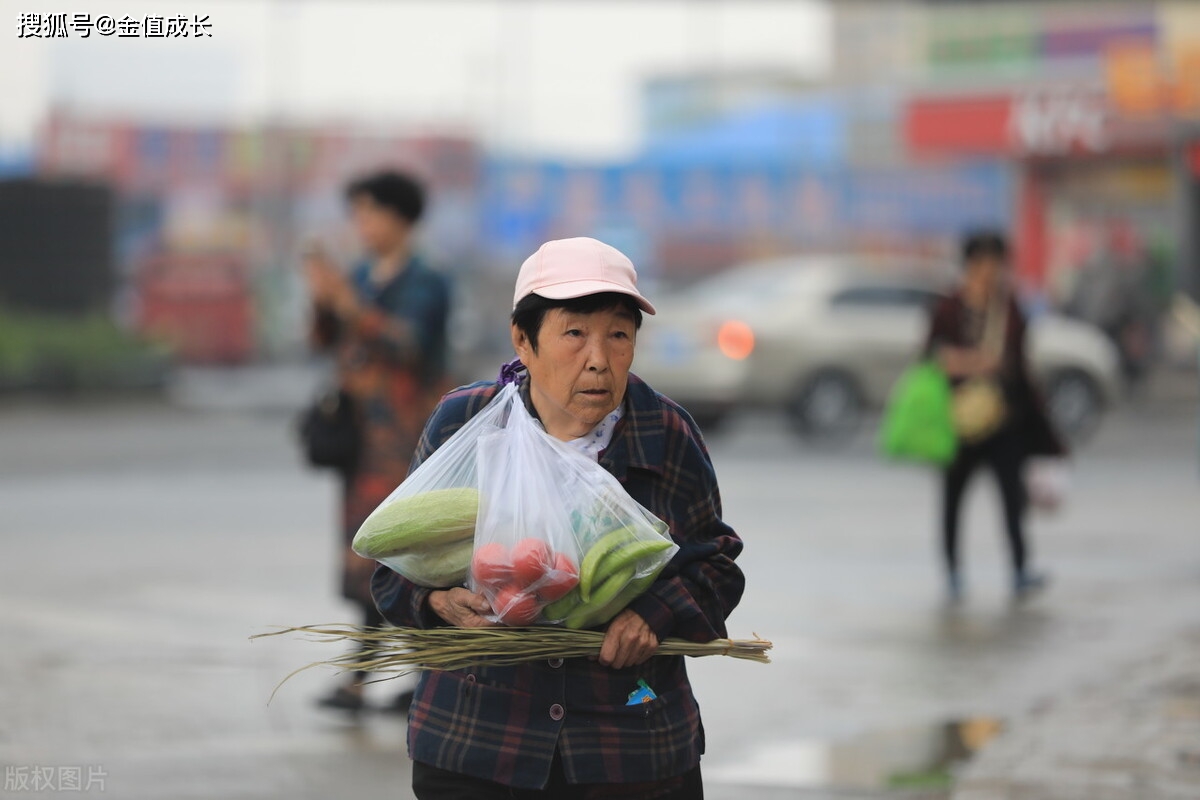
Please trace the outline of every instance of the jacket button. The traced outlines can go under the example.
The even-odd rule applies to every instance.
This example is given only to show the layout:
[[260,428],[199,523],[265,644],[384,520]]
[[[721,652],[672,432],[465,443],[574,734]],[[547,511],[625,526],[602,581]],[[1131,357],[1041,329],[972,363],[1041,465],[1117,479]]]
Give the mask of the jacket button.
[[561,668],[564,662],[562,658],[557,658],[548,659],[548,664],[550,668],[556,669]]
[[549,712],[550,717],[555,721],[559,721],[563,719],[565,711],[562,705],[555,703],[550,707]]

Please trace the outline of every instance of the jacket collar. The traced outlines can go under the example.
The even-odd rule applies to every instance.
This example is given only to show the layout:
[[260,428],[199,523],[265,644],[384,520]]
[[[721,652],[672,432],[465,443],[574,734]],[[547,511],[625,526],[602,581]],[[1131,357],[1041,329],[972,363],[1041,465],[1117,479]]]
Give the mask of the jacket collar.
[[377,285],[372,282],[371,276],[372,264],[369,259],[362,260],[352,272],[352,280],[360,292],[365,296],[376,296],[381,297],[386,293],[404,285],[416,274],[424,271],[424,265],[420,255],[412,253],[406,263],[404,268],[382,285]]
[[625,414],[617,424],[609,447],[601,454],[600,463],[619,479],[624,479],[630,467],[649,470],[662,475],[665,449],[665,428],[663,421],[662,404],[656,392],[636,375],[629,373],[625,399]]

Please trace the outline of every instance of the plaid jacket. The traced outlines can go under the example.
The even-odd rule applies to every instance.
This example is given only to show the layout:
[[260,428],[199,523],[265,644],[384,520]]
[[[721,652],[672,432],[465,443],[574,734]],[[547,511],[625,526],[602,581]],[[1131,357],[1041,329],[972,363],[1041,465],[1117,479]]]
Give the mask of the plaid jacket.
[[[658,780],[679,775],[696,766],[704,749],[703,728],[682,657],[655,657],[636,667],[616,671],[586,659],[555,659],[507,667],[478,667],[457,671],[422,673],[409,717],[408,746],[413,760],[519,788],[538,789],[546,784],[556,749],[570,783],[622,783]],[[599,463],[619,479],[629,494],[667,523],[680,550],[649,589],[629,604],[661,638],[672,636],[702,642],[726,636],[725,620],[744,592],[744,575],[734,562],[743,545],[738,535],[721,520],[721,503],[715,473],[698,428],[685,411],[631,374],[625,399],[626,411]],[[374,574],[373,593],[380,611],[394,625],[422,627],[445,625],[428,607],[429,592],[380,565]],[[477,383],[446,395],[426,426],[414,460],[414,468],[493,398],[499,384]],[[626,706],[628,696],[642,678],[659,696],[648,704]]]

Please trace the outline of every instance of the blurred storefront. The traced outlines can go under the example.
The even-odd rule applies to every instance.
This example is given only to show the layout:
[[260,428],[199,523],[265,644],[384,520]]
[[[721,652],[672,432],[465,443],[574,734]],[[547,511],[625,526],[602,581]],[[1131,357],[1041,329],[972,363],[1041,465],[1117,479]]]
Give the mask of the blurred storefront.
[[597,165],[491,158],[484,176],[483,234],[489,250],[510,260],[547,236],[587,232],[619,236],[636,243],[661,276],[674,280],[717,269],[743,258],[795,250],[880,249],[947,254],[965,227],[993,224],[1014,231],[1024,289],[1035,299],[1064,306],[1078,300],[1081,277],[1090,270],[1117,269],[1138,275],[1139,291],[1160,306],[1174,287],[1198,280],[1194,172],[1186,168],[1185,122],[1196,117],[1200,87],[1200,5],[1177,2],[959,2],[866,1],[833,4],[834,62],[830,81],[818,86],[775,73],[700,73],[651,78],[643,94],[644,148],[629,163]]
[[1047,290],[1056,301],[1066,302],[1079,274],[1101,254],[1124,259],[1148,259],[1171,241],[1173,174],[1171,125],[1165,117],[1127,117],[1111,104],[1101,87],[1072,84],[1050,87],[1042,85],[1021,90],[915,97],[905,111],[905,135],[912,152],[919,158],[955,156],[1007,161],[1014,166],[1018,185],[1016,234],[1020,275],[1028,286]]
[[909,86],[899,125],[909,160],[941,169],[948,162],[1006,164],[1014,185],[1013,228],[1021,287],[1034,304],[1055,306],[1101,327],[1119,349],[1126,378],[1135,383],[1162,354],[1162,324],[1175,292],[1200,290],[1200,191],[1193,157],[1200,114],[1200,4],[1179,2],[1031,3],[989,3],[914,6],[905,19],[918,56],[904,74]]
[[895,141],[890,149],[886,124],[876,125],[871,150],[899,150],[898,160],[940,169],[947,163],[1000,163],[1012,172],[1014,228],[1025,286],[1064,306],[1073,301],[1086,272],[1109,269],[1138,273],[1139,290],[1153,306],[1178,285],[1195,288],[1200,270],[1193,231],[1200,220],[1195,208],[1195,179],[1186,154],[1200,110],[1200,7],[1192,2],[1113,2],[1099,5],[1074,2],[909,2],[884,0],[834,6],[834,82],[853,94],[890,96],[895,104]]
[[36,173],[49,177],[84,177],[109,184],[116,192],[115,293],[112,304],[127,326],[170,340],[183,360],[234,363],[302,350],[303,318],[307,311],[297,256],[307,241],[320,237],[332,252],[347,260],[357,256],[345,222],[343,184],[365,171],[389,167],[413,170],[431,186],[431,205],[424,230],[425,246],[444,261],[459,264],[476,256],[473,220],[479,158],[476,143],[460,136],[378,133],[341,126],[310,128],[276,126],[245,129],[153,125],[134,121],[87,118],[58,112],[48,120],[37,154]]
[[[1138,294],[1143,305],[1161,307],[1176,286],[1194,287],[1200,271],[1192,232],[1198,221],[1194,200],[1195,171],[1186,169],[1189,122],[1200,116],[1200,7],[1185,3],[1013,4],[986,3],[972,8],[928,8],[923,18],[924,70],[918,70],[903,112],[903,136],[910,155],[920,163],[943,163],[947,160],[1003,162],[1013,170],[1016,189],[1015,229],[1023,283],[1058,305],[1072,306],[1101,273],[1117,273],[1121,279],[1109,282]],[[985,14],[992,25],[976,24]]]
[[1190,273],[1179,283],[1195,300],[1200,301],[1200,126],[1195,126],[1184,131],[1181,143],[1178,171],[1186,176],[1179,184],[1180,225],[1181,229],[1180,256],[1181,263],[1191,265]]

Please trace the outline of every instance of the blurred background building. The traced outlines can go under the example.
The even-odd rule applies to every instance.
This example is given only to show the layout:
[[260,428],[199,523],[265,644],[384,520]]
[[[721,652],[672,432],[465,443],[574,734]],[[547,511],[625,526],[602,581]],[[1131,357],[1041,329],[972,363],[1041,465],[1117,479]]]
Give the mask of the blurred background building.
[[[530,73],[544,66],[535,49],[497,57],[503,79],[492,77],[491,55],[481,55],[460,106],[487,106],[490,123],[433,115],[406,120],[393,109],[363,109],[359,122],[300,122],[289,106],[289,78],[313,40],[304,4],[269,4],[267,108],[252,121],[208,113],[204,122],[83,102],[65,78],[30,142],[0,141],[2,194],[59,192],[71,208],[90,208],[96,219],[58,214],[53,223],[64,241],[88,230],[91,244],[66,257],[20,246],[44,234],[44,223],[9,224],[0,253],[0,291],[12,311],[38,308],[19,288],[32,273],[93,286],[87,310],[112,316],[120,328],[167,341],[184,361],[231,364],[296,357],[302,350],[304,303],[295,257],[308,239],[318,236],[348,258],[341,189],[348,177],[383,164],[411,168],[429,180],[434,200],[424,243],[454,273],[465,305],[463,331],[489,329],[507,312],[490,287],[507,283],[518,262],[547,238],[592,234],[628,251],[650,280],[676,285],[757,256],[796,252],[862,251],[945,256],[965,228],[990,224],[1014,230],[1022,287],[1035,305],[1073,308],[1080,317],[1104,315],[1102,285],[1130,287],[1150,313],[1160,313],[1176,289],[1200,293],[1200,8],[1191,2],[896,2],[808,3],[831,55],[823,66],[803,69],[781,60],[727,57],[720,10],[685,11],[676,68],[646,68],[625,112],[638,120],[631,145],[598,155],[563,154],[522,138],[508,118],[554,114],[524,90]],[[533,41],[542,7],[495,4],[494,53]],[[107,255],[94,256],[97,219],[110,231]],[[212,11],[219,41],[221,17],[234,7],[220,4]],[[782,6],[766,3],[759,23]]]

